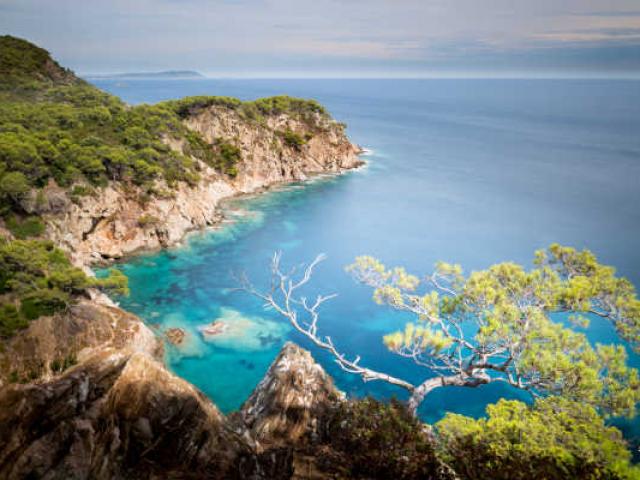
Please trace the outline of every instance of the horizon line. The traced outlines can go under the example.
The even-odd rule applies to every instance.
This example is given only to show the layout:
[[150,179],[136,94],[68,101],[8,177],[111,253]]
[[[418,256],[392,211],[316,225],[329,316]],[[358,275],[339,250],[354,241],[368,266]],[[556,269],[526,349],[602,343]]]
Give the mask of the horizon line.
[[[152,77],[145,78],[144,74],[154,75],[160,73],[170,72],[170,70],[157,70],[157,71],[114,73],[83,72],[77,74],[80,78],[99,79],[115,79],[119,76],[121,80],[186,80],[190,81],[213,80],[422,80],[487,79],[505,80],[510,79],[535,80],[640,80],[640,72],[607,74],[603,73],[576,74],[562,73],[521,73],[505,74],[477,73],[461,74],[449,73],[422,75],[356,75],[324,74],[311,75],[289,74],[220,74],[204,73],[197,70],[180,70],[184,71],[192,71],[201,75],[201,77],[176,77],[172,78]],[[127,74],[135,75],[135,77],[127,78]]]

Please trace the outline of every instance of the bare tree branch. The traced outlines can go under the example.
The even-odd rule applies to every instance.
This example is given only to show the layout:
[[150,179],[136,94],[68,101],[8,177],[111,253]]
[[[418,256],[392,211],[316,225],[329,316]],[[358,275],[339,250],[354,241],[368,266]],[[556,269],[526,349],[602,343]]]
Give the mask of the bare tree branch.
[[317,256],[304,270],[302,277],[296,280],[292,276],[292,272],[283,273],[280,265],[281,259],[281,252],[276,252],[273,257],[271,263],[271,270],[272,274],[270,291],[266,293],[259,291],[250,283],[245,274],[240,278],[241,284],[241,289],[264,301],[267,308],[271,308],[288,319],[292,326],[316,345],[332,354],[336,362],[343,370],[360,376],[365,382],[379,380],[398,386],[412,393],[416,387],[409,382],[399,378],[361,366],[359,356],[352,360],[347,359],[345,355],[338,351],[330,337],[318,335],[319,308],[327,301],[335,298],[338,294],[318,295],[312,304],[304,297],[296,297],[296,291],[309,282],[317,265],[327,257],[322,254]]

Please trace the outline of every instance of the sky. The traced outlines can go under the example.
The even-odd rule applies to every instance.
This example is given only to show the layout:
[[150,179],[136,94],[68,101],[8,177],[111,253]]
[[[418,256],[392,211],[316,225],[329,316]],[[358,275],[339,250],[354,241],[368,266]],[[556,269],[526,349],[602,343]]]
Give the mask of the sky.
[[82,74],[195,69],[207,75],[226,77],[412,77],[449,76],[565,76],[640,77],[640,0],[157,0],[0,0],[0,32],[28,39],[47,49],[63,64]]

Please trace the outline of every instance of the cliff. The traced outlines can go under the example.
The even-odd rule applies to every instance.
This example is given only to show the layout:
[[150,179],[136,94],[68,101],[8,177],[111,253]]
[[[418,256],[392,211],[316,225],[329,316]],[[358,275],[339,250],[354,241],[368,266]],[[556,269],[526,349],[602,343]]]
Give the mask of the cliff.
[[84,361],[63,374],[46,382],[24,385],[12,385],[0,390],[0,477],[8,479],[37,478],[60,479],[106,479],[149,478],[266,479],[291,478],[295,469],[292,446],[315,431],[322,418],[319,413],[327,410],[340,398],[330,379],[308,353],[291,344],[286,345],[255,392],[234,421],[229,420],[202,394],[189,384],[169,373],[157,359],[157,345],[150,343],[142,350],[138,342],[132,341],[119,348],[107,346],[95,351]]
[[[195,186],[182,182],[170,188],[162,180],[155,183],[156,190],[168,193],[147,198],[143,189],[114,182],[92,194],[71,200],[69,193],[52,182],[41,190],[39,202],[36,202],[35,193],[23,203],[28,211],[39,215],[44,219],[47,226],[45,235],[71,254],[75,264],[87,265],[92,262],[117,258],[141,250],[165,247],[180,241],[186,232],[214,224],[220,219],[217,207],[221,200],[235,195],[254,192],[279,183],[304,180],[314,175],[325,173],[338,173],[363,164],[358,157],[360,149],[348,140],[341,125],[319,115],[312,119],[312,134],[308,123],[285,113],[267,117],[263,123],[249,121],[234,109],[216,104],[184,118],[184,123],[189,130],[200,133],[213,149],[217,139],[231,139],[240,149],[240,159],[235,177],[220,173],[196,158],[191,159],[197,163],[201,179]],[[290,145],[282,135],[282,131],[311,136],[302,146]],[[163,140],[173,150],[183,154],[187,151],[185,142],[166,136]]]

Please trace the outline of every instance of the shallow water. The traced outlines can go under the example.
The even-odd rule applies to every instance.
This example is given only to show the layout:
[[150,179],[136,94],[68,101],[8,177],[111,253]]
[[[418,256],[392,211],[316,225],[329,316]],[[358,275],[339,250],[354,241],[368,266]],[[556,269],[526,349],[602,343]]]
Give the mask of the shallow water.
[[[355,284],[343,270],[359,254],[372,254],[390,265],[400,264],[417,273],[425,272],[439,259],[462,264],[467,271],[509,259],[530,265],[533,251],[554,242],[589,248],[636,283],[640,285],[640,81],[530,80],[270,80],[118,81],[102,80],[94,83],[134,104],[197,94],[230,95],[248,99],[283,93],[319,99],[339,120],[348,122],[350,138],[371,149],[366,169],[285,188],[260,196],[229,202],[226,212],[236,221],[189,237],[183,246],[155,254],[136,257],[119,266],[130,278],[131,296],[120,303],[153,325],[185,327],[189,335],[188,348],[168,351],[167,362],[173,371],[198,386],[225,411],[236,410],[252,391],[285,340],[292,338],[308,349],[311,345],[254,299],[232,289],[237,285],[231,273],[244,271],[258,284],[266,285],[269,259],[275,250],[282,250],[285,264],[307,261],[322,251],[329,256],[312,281],[308,294],[337,292],[339,296],[324,308],[320,326],[345,353],[362,355],[362,363],[414,381],[420,378],[420,370],[384,351],[380,336],[403,325],[407,317],[373,305],[368,289]],[[501,397],[518,395],[502,386],[491,385],[475,389],[442,389],[431,395],[420,410],[424,420],[435,421],[448,411],[480,416],[486,404]],[[359,379],[342,373],[326,355],[311,349],[343,390],[353,395],[404,396],[402,391],[377,383],[363,384]],[[197,328],[219,318],[241,325],[246,334],[212,342],[204,339]],[[603,342],[617,340],[609,324],[595,320],[587,333],[592,339]],[[623,424],[630,438],[639,432],[636,424]]]

